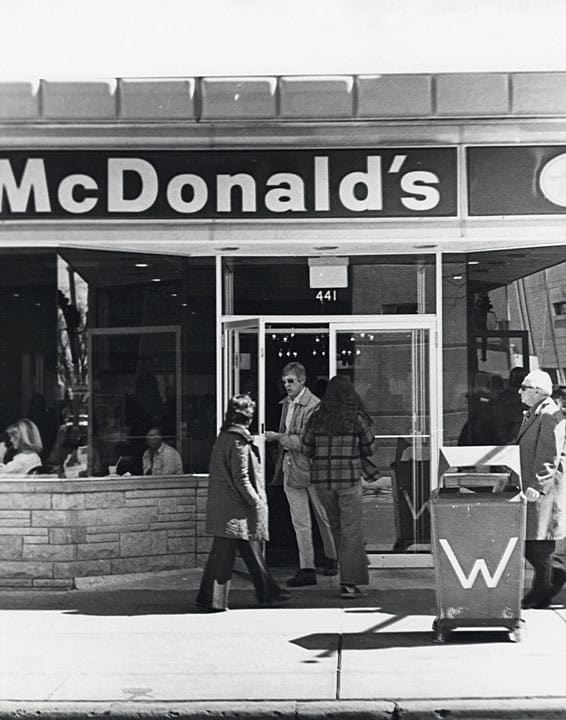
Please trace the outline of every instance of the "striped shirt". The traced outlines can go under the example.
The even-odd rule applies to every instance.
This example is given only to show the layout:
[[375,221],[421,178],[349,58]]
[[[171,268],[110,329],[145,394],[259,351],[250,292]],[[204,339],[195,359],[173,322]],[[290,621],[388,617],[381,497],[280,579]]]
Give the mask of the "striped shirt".
[[366,459],[375,453],[374,437],[369,419],[362,413],[358,414],[356,429],[352,433],[332,436],[315,428],[316,418],[316,412],[308,421],[302,436],[302,445],[304,454],[312,460],[311,483],[330,489],[351,486],[359,483],[362,476],[368,474],[367,470],[370,465]]

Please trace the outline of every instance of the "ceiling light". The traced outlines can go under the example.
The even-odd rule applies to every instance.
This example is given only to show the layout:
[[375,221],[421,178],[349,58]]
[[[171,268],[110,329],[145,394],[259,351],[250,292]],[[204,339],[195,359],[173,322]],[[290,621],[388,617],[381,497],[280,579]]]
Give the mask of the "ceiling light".
[[161,278],[159,278],[155,277],[157,278],[152,278],[152,282],[159,283],[157,282],[161,282]]
[[149,264],[145,263],[137,262],[139,263],[135,263],[135,267],[140,268],[147,268]]
[[466,264],[471,265],[478,265],[480,264],[479,261],[475,260],[471,260]]
[[463,275],[453,275],[452,278],[454,280],[461,280],[463,279]]

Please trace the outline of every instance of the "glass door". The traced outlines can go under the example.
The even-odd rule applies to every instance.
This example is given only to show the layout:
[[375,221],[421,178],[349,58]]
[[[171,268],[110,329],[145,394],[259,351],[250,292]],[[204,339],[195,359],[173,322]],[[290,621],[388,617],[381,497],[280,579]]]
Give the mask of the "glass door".
[[377,449],[374,459],[381,471],[380,478],[371,482],[364,481],[363,520],[367,552],[372,553],[414,553],[430,551],[430,523],[429,500],[432,478],[436,477],[437,440],[435,395],[431,386],[431,378],[435,377],[434,317],[414,315],[376,318],[360,321],[330,323],[330,375],[345,375],[350,378],[371,416],[377,442]]
[[229,398],[237,394],[248,393],[256,403],[256,412],[250,429],[260,450],[263,463],[264,457],[264,446],[263,437],[265,430],[265,333],[264,322],[260,317],[240,320],[226,321],[222,322],[222,348],[223,356],[222,387],[219,424],[221,426]]

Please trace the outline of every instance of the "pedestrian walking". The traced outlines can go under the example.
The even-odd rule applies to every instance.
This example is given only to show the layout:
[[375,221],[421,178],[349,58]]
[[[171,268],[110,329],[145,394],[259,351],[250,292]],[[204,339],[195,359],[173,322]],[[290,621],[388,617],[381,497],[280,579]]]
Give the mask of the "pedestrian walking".
[[255,411],[255,403],[249,395],[235,395],[230,401],[224,422],[211,454],[206,515],[206,530],[214,539],[205,568],[196,601],[198,606],[209,611],[227,610],[231,578],[237,552],[241,556],[249,571],[258,602],[263,604],[290,599],[289,591],[280,587],[266,566],[263,556],[263,543],[268,540],[268,510],[259,452],[248,429]]
[[566,421],[560,409],[551,398],[552,382],[547,372],[535,370],[525,376],[519,390],[522,402],[530,409],[526,412],[516,440],[519,445],[523,489],[527,502],[527,520],[525,556],[534,569],[534,577],[532,586],[523,599],[523,608],[547,608],[553,596],[559,592],[566,579],[566,575],[560,558],[555,556],[556,542],[566,536],[566,480],[564,474],[564,445]]

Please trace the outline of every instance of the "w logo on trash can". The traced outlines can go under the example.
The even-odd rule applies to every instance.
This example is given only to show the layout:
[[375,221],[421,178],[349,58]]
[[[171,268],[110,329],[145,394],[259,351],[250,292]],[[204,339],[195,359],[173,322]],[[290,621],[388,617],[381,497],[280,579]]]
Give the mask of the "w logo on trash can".
[[439,543],[447,557],[460,583],[464,589],[472,589],[478,575],[482,575],[487,587],[494,588],[498,585],[510,559],[519,539],[518,537],[511,537],[493,575],[491,573],[484,558],[476,559],[468,576],[464,572],[448,540],[440,538]]

